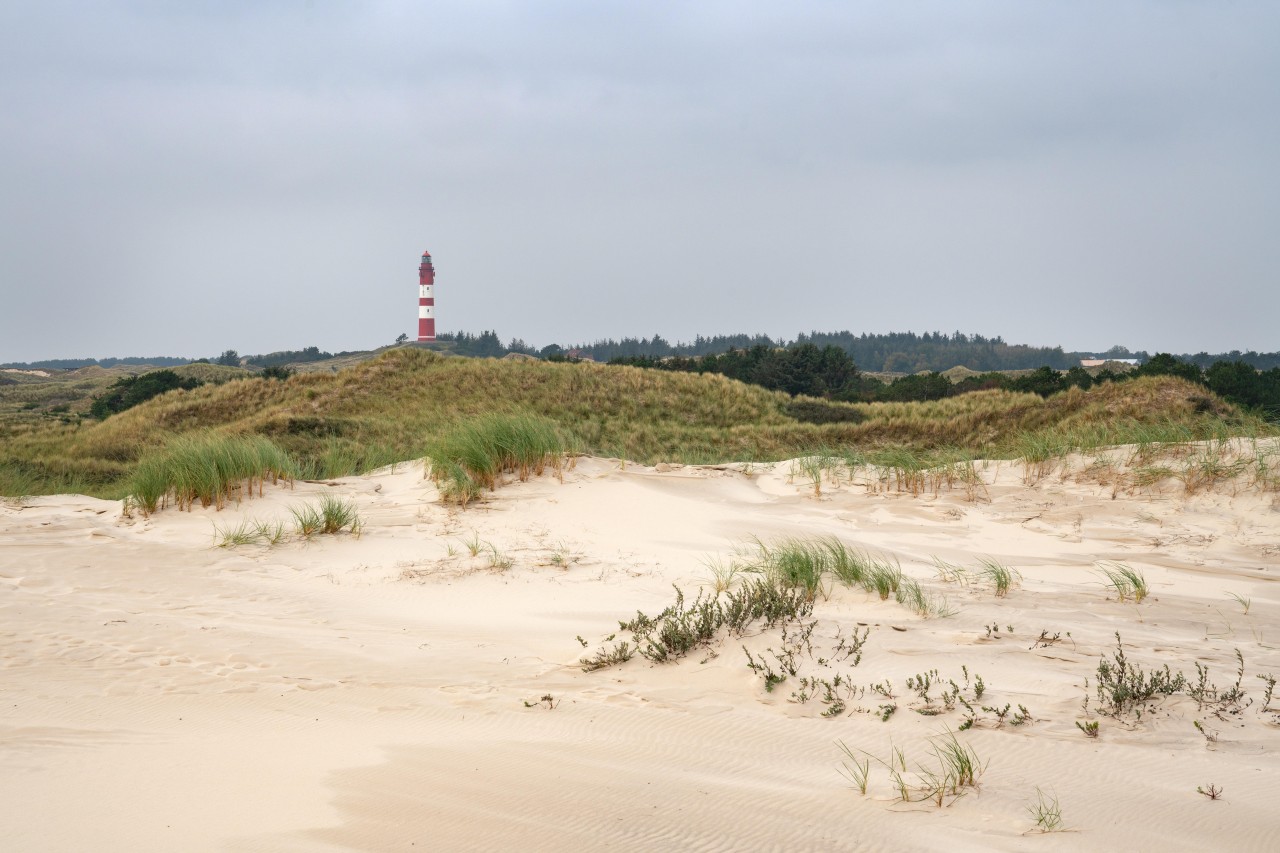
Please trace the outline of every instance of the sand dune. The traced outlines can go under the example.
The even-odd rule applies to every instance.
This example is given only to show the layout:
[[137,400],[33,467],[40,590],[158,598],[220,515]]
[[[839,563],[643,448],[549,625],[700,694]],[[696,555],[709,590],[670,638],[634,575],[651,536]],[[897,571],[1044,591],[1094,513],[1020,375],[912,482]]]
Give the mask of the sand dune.
[[[820,496],[781,465],[649,468],[584,458],[564,476],[511,484],[465,512],[441,506],[419,466],[274,491],[226,510],[163,511],[147,519],[122,517],[120,503],[66,495],[0,505],[0,780],[6,849],[21,850],[885,850],[1275,850],[1280,840],[1274,792],[1280,784],[1280,711],[1264,713],[1262,673],[1280,673],[1280,501],[1242,482],[1189,496],[1172,483],[1133,493],[1086,475],[1082,458],[1028,486],[1019,463],[982,464],[983,492],[969,501],[962,490],[916,496],[870,492],[863,483],[824,482]],[[654,615],[674,599],[673,583],[691,595],[750,541],[826,535],[899,560],[905,573],[951,602],[955,615],[932,619],[834,582],[814,607],[815,626],[801,672],[767,693],[744,656],[783,648],[779,631],[751,631],[668,665],[639,659],[588,674],[577,663],[638,609]],[[986,713],[960,737],[988,764],[979,788],[943,806],[896,799],[886,769],[873,761],[866,796],[840,775],[839,741],[881,759],[900,745],[912,766],[929,761],[929,742],[965,719],[959,707],[928,717],[905,680],[936,669],[942,681],[981,674],[989,707],[1025,706],[1033,719],[1017,727]],[[1234,683],[1239,649],[1250,707],[1218,718],[1184,694],[1166,699],[1140,721],[1086,713],[1100,656],[1114,653],[1118,631],[1131,660],[1195,674],[1197,660],[1221,688]],[[215,547],[215,528],[274,518],[323,492],[352,497],[367,522],[364,534],[232,548]],[[889,680],[898,712],[881,722],[882,696],[866,691],[829,719],[820,700],[793,701],[801,675],[840,671],[860,687]],[[935,576],[934,557],[972,568],[985,556],[1020,570],[1023,581],[1002,599],[985,582],[947,583]],[[1115,600],[1094,565],[1119,560],[1144,572],[1152,594],[1142,605]],[[1027,809],[1039,788],[1059,801],[1067,831],[1040,835]],[[859,665],[815,662],[860,625],[869,630]],[[1075,723],[1097,719],[1101,736],[1087,739]],[[1210,783],[1225,791],[1217,802],[1196,793]]]

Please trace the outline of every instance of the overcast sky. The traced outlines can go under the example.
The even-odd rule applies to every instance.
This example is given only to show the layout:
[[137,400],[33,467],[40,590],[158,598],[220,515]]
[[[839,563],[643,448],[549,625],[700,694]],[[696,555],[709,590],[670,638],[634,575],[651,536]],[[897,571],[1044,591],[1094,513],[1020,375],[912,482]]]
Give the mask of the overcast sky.
[[601,0],[546,2],[9,2],[0,5],[0,361],[136,355],[205,356],[302,348],[364,349],[416,332],[417,263],[424,248],[436,258],[438,328],[517,336],[536,346],[611,337],[759,332],[788,337],[807,330],[978,332],[1025,344],[1183,352],[1280,348],[1280,3],[1171,0],[1032,2],[609,2]]

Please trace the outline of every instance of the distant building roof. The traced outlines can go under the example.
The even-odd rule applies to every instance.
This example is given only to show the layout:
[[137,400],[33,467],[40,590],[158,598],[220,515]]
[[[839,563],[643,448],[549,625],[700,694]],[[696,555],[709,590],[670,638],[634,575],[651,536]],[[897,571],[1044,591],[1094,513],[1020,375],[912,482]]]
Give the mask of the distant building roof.
[[1131,358],[1094,358],[1090,359],[1080,359],[1080,367],[1101,367],[1108,363],[1116,363],[1136,366],[1140,363],[1139,359]]

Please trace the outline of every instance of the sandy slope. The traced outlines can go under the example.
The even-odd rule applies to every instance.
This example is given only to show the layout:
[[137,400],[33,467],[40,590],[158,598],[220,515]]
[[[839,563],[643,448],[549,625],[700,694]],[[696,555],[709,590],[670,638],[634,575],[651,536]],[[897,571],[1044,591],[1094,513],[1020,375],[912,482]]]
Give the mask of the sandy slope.
[[[164,511],[147,520],[122,518],[119,504],[68,495],[0,506],[0,780],[5,849],[18,850],[834,850],[1269,850],[1280,844],[1277,714],[1262,714],[1260,672],[1280,672],[1280,517],[1276,496],[1242,488],[1186,497],[1169,487],[1136,497],[1059,473],[1026,487],[1018,464],[985,465],[988,499],[870,494],[860,485],[825,483],[821,499],[788,477],[788,469],[645,468],[587,458],[565,477],[506,486],[486,505],[459,512],[441,507],[417,468],[273,492],[222,513]],[[781,649],[778,631],[735,639],[671,665],[643,661],[585,674],[576,662],[639,608],[651,614],[711,577],[706,563],[754,538],[827,534],[898,557],[906,572],[951,600],[957,615],[931,620],[841,586],[816,605],[815,654],[863,623],[870,629],[860,666],[837,665],[857,685],[890,680],[900,710],[886,723],[872,712],[887,700],[869,693],[829,720],[820,702],[790,702],[797,678],[766,694],[740,647]],[[894,801],[886,770],[875,764],[865,798],[839,775],[838,740],[885,759],[898,744],[911,762],[926,762],[929,738],[962,722],[959,711],[924,717],[904,679],[932,669],[959,682],[963,666],[986,681],[985,705],[1026,705],[1034,722],[997,728],[990,715],[960,737],[989,762],[980,790],[943,807]],[[1235,649],[1244,654],[1251,708],[1221,721],[1179,696],[1137,724],[1101,717],[1101,737],[1090,741],[1075,726],[1100,655],[1113,651],[1118,630],[1132,659],[1188,671],[1201,660],[1219,685],[1234,681]],[[288,507],[324,491],[353,496],[368,522],[365,535],[231,549],[213,547],[214,526],[288,516]],[[1005,599],[986,585],[946,585],[934,577],[932,556],[972,566],[986,554],[1020,569],[1025,580]],[[1110,558],[1144,570],[1154,592],[1142,606],[1109,599],[1092,566]],[[1027,834],[1036,787],[1057,796],[1070,833]],[[505,570],[464,544],[491,543]],[[1031,648],[1042,629],[1062,636],[1054,646]],[[1209,782],[1225,789],[1216,803],[1195,792]],[[1219,736],[1210,744],[1191,725],[1198,718]],[[1247,616],[1226,590],[1252,598]]]

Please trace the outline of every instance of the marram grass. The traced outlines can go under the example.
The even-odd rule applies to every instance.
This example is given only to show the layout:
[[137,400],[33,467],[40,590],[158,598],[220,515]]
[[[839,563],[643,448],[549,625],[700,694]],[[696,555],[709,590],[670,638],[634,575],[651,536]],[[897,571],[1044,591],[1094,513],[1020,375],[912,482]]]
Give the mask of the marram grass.
[[1106,580],[1105,585],[1111,588],[1116,594],[1119,601],[1123,602],[1130,599],[1139,604],[1148,596],[1149,590],[1145,577],[1141,571],[1121,562],[1111,561],[1102,561],[1097,564],[1100,575]]
[[178,437],[163,451],[144,456],[137,465],[129,484],[128,505],[148,516],[171,503],[181,509],[190,509],[197,501],[204,507],[213,506],[220,509],[230,500],[253,496],[255,489],[260,497],[266,480],[276,483],[284,479],[291,485],[296,475],[296,467],[288,455],[267,438],[260,436],[197,435]]
[[957,612],[944,596],[926,591],[917,580],[906,577],[896,559],[850,547],[835,536],[814,538],[790,537],[770,543],[755,540],[756,554],[747,558],[745,562],[733,564],[735,571],[760,572],[772,583],[782,588],[799,590],[811,600],[828,592],[826,579],[831,576],[848,587],[859,587],[885,601],[892,595],[901,604],[921,617],[948,617]]
[[542,474],[549,468],[558,474],[562,473],[566,458],[576,445],[555,423],[543,417],[519,414],[490,414],[464,421],[442,435],[428,448],[429,474],[438,485],[443,501],[465,505],[487,491],[496,489],[503,475],[509,474],[523,481]]
[[306,504],[290,508],[295,532],[307,540],[318,534],[334,535],[346,530],[359,537],[363,529],[363,521],[359,514],[353,501],[326,494],[322,496],[318,504]]

